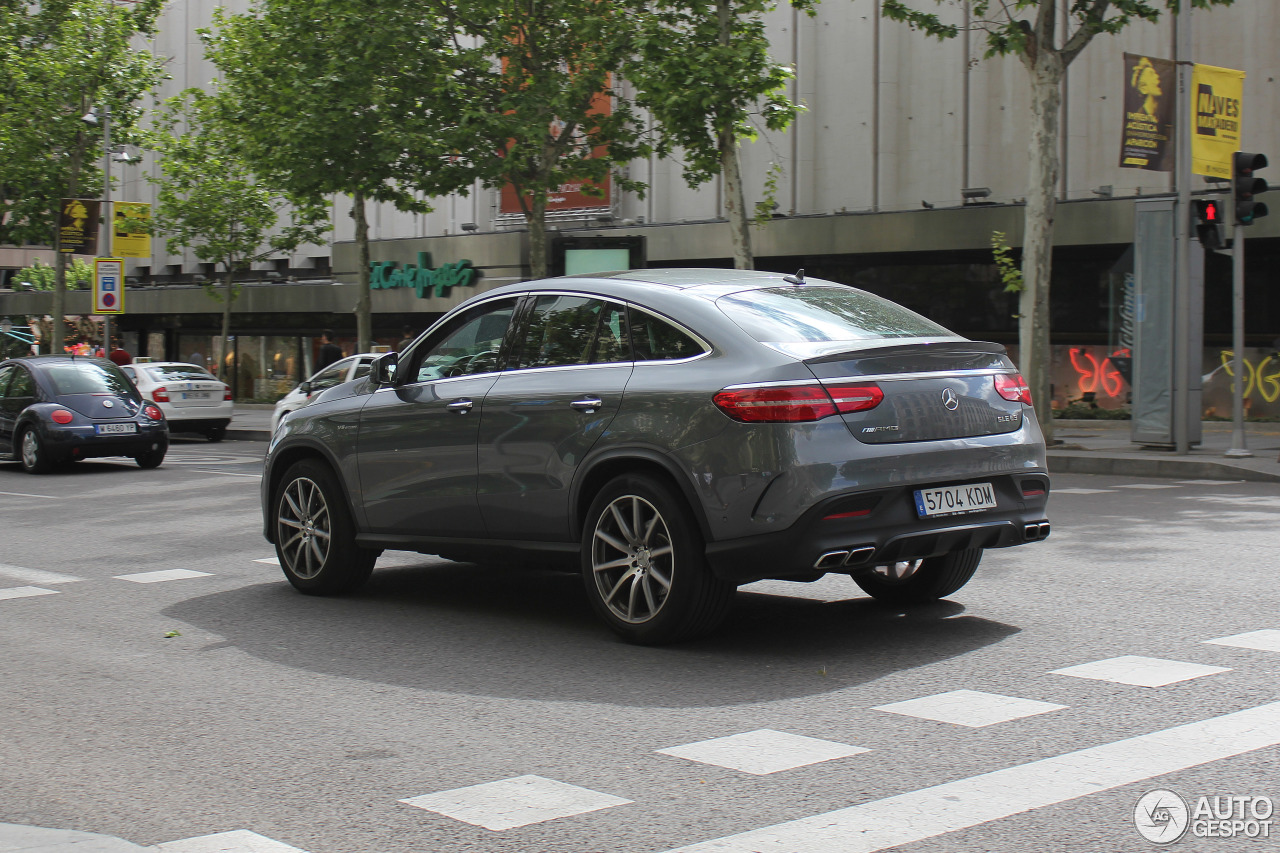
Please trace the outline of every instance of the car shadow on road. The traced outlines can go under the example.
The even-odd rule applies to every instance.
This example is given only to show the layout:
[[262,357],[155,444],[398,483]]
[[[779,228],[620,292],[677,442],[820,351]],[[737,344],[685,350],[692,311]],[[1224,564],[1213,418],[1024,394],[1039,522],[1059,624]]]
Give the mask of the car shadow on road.
[[207,649],[231,647],[275,664],[324,674],[416,689],[499,698],[589,702],[641,707],[711,707],[780,700],[834,691],[971,652],[1019,632],[1017,627],[965,614],[961,604],[945,601],[904,612],[862,597],[850,581],[850,599],[833,602],[740,591],[732,614],[717,634],[671,647],[637,647],[619,641],[592,613],[578,576],[546,570],[483,567],[425,559],[421,565],[380,568],[359,595],[335,598],[301,596],[282,580],[186,600],[164,610],[165,615],[225,638]]

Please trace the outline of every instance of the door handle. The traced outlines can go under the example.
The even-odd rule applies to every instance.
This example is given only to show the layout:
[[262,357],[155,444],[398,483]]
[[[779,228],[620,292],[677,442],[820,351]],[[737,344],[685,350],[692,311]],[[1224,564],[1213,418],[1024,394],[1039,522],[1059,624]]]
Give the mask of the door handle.
[[460,414],[467,414],[473,407],[473,401],[469,399],[460,399],[447,404],[445,408],[449,411],[456,412]]
[[595,398],[576,400],[568,404],[573,408],[588,414],[592,413],[602,406],[602,400]]

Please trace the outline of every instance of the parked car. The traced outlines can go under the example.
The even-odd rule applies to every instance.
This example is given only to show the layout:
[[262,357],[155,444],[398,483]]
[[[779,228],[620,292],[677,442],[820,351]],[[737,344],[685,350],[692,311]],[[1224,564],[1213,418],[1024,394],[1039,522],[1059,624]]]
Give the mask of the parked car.
[[180,362],[145,362],[127,365],[122,368],[137,386],[144,397],[160,407],[169,423],[170,429],[177,433],[201,433],[211,442],[222,441],[234,413],[231,389],[201,366]]
[[289,413],[307,405],[322,392],[336,385],[366,376],[377,354],[360,354],[344,358],[318,371],[308,379],[297,386],[275,404],[271,421],[271,429],[273,433],[282,418]]
[[896,304],[850,286],[754,271],[656,269],[518,283],[494,289],[456,306],[404,352],[381,355],[367,379],[334,387],[283,422],[271,441],[261,485],[265,532],[290,583],[306,594],[345,593],[365,583],[382,549],[413,550],[465,561],[504,555],[560,556],[576,562],[592,606],[613,630],[634,643],[665,643],[709,632],[725,617],[737,586],[766,578],[809,582],[829,573],[847,574],[868,594],[898,606],[950,596],[971,579],[985,550],[1038,541],[1048,536],[1046,452],[1026,384],[999,344],[970,341]]
[[159,467],[168,449],[169,435],[163,412],[154,404],[145,400],[120,369],[107,359],[51,355],[11,359],[0,363],[0,451],[19,461],[24,470],[33,474],[46,473],[60,463],[93,457],[130,456],[143,468]]

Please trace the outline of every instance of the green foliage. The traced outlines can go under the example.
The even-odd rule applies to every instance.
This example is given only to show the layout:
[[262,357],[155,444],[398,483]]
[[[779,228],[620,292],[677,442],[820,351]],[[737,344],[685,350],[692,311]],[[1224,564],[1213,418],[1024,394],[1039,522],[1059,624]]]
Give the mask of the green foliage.
[[777,188],[777,182],[783,171],[781,164],[772,162],[767,172],[761,200],[756,202],[755,209],[754,223],[758,226],[762,226],[771,220],[776,206]]
[[133,142],[141,110],[138,99],[162,77],[162,61],[146,50],[134,50],[135,35],[152,35],[163,0],[145,0],[123,5],[107,0],[46,0],[40,3],[0,2],[0,244],[53,244],[60,197],[95,197],[101,193],[102,173],[95,169],[101,149],[101,126],[91,127],[80,120],[92,105],[110,108],[112,140],[124,143]]
[[[29,266],[22,269],[13,277],[13,281],[19,283],[23,282],[30,283],[35,290],[52,291],[55,285],[55,270],[53,266],[43,264],[37,259]],[[80,258],[72,258],[65,271],[66,285],[68,289],[89,289],[92,285],[94,272],[92,266]]]
[[1023,276],[1020,268],[1012,257],[1012,251],[1006,241],[1006,233],[993,230],[991,240],[992,251],[995,263],[1006,293],[1020,293],[1023,289]]

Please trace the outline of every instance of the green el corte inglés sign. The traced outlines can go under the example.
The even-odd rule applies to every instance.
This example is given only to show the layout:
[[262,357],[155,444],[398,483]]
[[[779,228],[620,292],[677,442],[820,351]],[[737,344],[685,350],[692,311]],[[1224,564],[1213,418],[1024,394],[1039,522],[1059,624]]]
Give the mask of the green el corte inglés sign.
[[417,264],[408,264],[398,269],[398,261],[385,261],[371,262],[371,289],[414,288],[419,298],[440,297],[446,296],[451,287],[474,286],[478,275],[470,260],[464,259],[435,268],[431,268],[431,256],[429,252],[417,252]]

